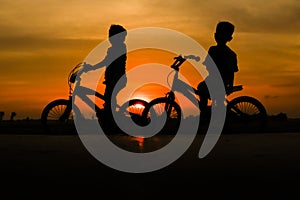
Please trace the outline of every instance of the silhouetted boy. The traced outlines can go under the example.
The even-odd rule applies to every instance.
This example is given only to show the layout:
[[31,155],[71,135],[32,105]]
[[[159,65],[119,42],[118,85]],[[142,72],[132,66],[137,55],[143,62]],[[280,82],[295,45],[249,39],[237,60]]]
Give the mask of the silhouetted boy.
[[[216,29],[214,36],[215,40],[217,44],[216,46],[210,46],[208,53],[216,65],[219,71],[223,81],[225,88],[227,95],[232,91],[234,79],[234,73],[238,71],[237,60],[237,56],[235,52],[229,48],[226,44],[232,40],[232,36],[234,31],[234,25],[229,22],[224,21],[218,23]],[[207,104],[210,97],[208,89],[205,81],[199,83],[197,88],[200,96],[200,108],[203,112],[207,111]],[[208,56],[203,63],[207,67],[207,71],[210,73]],[[206,79],[210,77],[208,76]]]
[[[119,91],[125,87],[127,82],[126,73],[127,48],[124,42],[127,34],[126,30],[123,26],[114,24],[110,26],[109,33],[109,41],[112,47],[108,48],[106,57],[100,62],[95,65],[90,67],[97,69],[106,66],[105,77],[104,83],[106,86],[104,95],[105,97],[104,112],[105,110],[105,118],[111,120],[112,118],[112,111],[116,111],[115,110],[117,103],[116,97]],[[119,80],[123,81],[115,87]],[[121,79],[120,78],[124,75],[126,75]],[[115,92],[113,96],[113,91]]]

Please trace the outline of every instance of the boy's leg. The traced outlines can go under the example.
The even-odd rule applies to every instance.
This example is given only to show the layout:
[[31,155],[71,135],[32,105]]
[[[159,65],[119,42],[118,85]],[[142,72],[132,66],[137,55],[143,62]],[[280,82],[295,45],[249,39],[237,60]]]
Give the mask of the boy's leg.
[[210,111],[208,105],[208,100],[210,97],[208,89],[206,84],[204,80],[203,82],[200,82],[197,88],[200,99],[199,105],[201,113],[200,116],[200,120],[203,121],[207,121],[210,115]]
[[104,130],[106,134],[110,134],[115,124],[114,121],[112,111],[112,95],[113,89],[114,87],[110,84],[106,84],[105,92],[104,95],[105,101],[104,106],[103,113],[101,113],[101,117],[100,122],[103,127],[102,127]]
[[197,87],[199,96],[200,97],[200,101],[199,106],[200,106],[200,110],[203,111],[206,109],[208,102],[209,96],[209,92],[206,84],[203,80],[203,82],[200,82]]
[[[104,114],[103,119],[104,117],[103,123],[106,128],[108,133],[114,132],[118,132],[120,131],[118,126],[115,121],[113,116],[113,112],[116,112],[117,105],[117,101],[116,97],[119,92],[123,87],[121,88],[116,88],[114,84],[107,84],[106,87],[104,95],[105,99],[104,110]],[[116,95],[113,95],[113,91],[114,93]]]

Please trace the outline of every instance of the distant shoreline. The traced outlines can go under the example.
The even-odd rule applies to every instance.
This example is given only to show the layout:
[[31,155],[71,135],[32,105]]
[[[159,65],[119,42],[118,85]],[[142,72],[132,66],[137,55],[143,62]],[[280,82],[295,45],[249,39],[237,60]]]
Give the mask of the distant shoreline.
[[[26,120],[14,120],[12,121],[8,120],[4,120],[0,121],[0,134],[49,134],[48,130],[42,125],[39,119],[28,119]],[[292,133],[299,132],[300,134],[300,118],[290,118],[286,119],[274,118],[269,117],[267,124],[265,128],[261,133],[281,133],[294,132]],[[63,127],[59,127],[59,129],[54,131],[55,134],[77,134],[76,129],[73,123],[71,122]]]

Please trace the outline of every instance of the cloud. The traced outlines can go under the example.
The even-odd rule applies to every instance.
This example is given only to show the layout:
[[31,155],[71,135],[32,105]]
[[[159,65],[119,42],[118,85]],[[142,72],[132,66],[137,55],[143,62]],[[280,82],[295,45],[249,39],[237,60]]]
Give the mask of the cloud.
[[78,37],[85,36],[94,37],[106,35],[107,28],[110,23],[123,23],[130,28],[134,28],[144,26],[159,26],[171,28],[190,34],[194,34],[207,33],[212,31],[219,20],[229,20],[236,24],[238,30],[245,32],[297,33],[300,31],[300,5],[297,0],[273,0],[257,1],[247,0],[243,1],[237,0],[230,0],[226,1],[220,0],[201,1],[197,0],[180,0],[171,2],[156,0],[148,1],[144,0],[118,1],[108,1],[94,0],[90,1],[78,0],[72,2],[53,0],[45,0],[40,2],[27,0],[12,1],[6,0],[1,0],[2,9],[0,12],[0,36],[11,35],[32,35],[48,37],[67,37],[74,36]]
[[232,6],[224,9],[224,14],[234,16],[234,20],[238,26],[240,31],[247,32],[251,32],[272,33],[274,34],[279,33],[283,33],[294,34],[299,33],[300,29],[300,3],[296,0],[289,0],[285,1],[279,0],[275,1],[266,0],[268,1],[259,1],[255,4],[251,4],[251,1],[243,1],[243,3],[235,4]]
[[0,37],[0,41],[1,45],[0,47],[0,51],[4,52],[7,51],[20,51],[18,52],[25,51],[33,51],[35,50],[40,52],[41,51],[46,49],[50,50],[58,48],[58,47],[66,49],[71,49],[85,44],[96,43],[101,41],[101,39],[75,38],[56,38],[39,36],[33,35],[14,36],[6,35],[8,36],[4,36]]
[[191,0],[173,1],[171,4],[167,1],[152,0],[151,3],[147,3],[148,12],[152,14],[150,18],[154,16],[163,18],[177,19],[177,25],[181,26],[185,19],[190,19],[190,25],[194,25],[198,23],[198,27],[193,27],[198,30],[209,27],[214,27],[217,22],[221,20],[227,20],[231,21],[237,25],[239,31],[248,32],[289,33],[298,33],[300,29],[300,5],[298,0],[272,0],[258,1],[246,0],[242,1],[238,0],[229,0],[225,1],[221,0],[213,0],[207,1]]
[[275,95],[265,95],[264,98],[267,99],[276,99],[280,97],[276,95]]

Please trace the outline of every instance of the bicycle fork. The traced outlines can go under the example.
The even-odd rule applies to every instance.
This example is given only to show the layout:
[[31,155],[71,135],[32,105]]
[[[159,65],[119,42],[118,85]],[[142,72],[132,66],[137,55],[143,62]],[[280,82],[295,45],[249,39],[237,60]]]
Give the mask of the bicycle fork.
[[65,110],[61,116],[59,117],[59,121],[64,122],[67,120],[68,120],[69,117],[71,113],[72,107],[72,96],[69,96],[69,101],[68,105],[67,105]]

